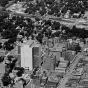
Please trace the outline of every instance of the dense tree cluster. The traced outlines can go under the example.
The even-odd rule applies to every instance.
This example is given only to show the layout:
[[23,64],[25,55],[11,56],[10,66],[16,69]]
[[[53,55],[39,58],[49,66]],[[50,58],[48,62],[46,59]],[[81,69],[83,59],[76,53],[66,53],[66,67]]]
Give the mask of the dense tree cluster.
[[2,76],[2,81],[4,86],[8,86],[11,82],[11,79],[8,73],[5,73],[3,77]]
[[36,74],[37,70],[38,72],[38,67],[36,67],[35,69],[34,67],[32,74],[29,76],[32,78],[37,77]]
[[49,20],[48,21],[44,20],[44,22],[42,19],[42,21],[36,18],[34,22],[32,19],[28,18],[26,18],[18,16],[12,16],[12,17],[4,15],[1,15],[0,21],[0,25],[1,33],[0,31],[2,38],[5,38],[10,39],[8,41],[4,43],[4,49],[9,50],[13,49],[14,48],[13,45],[16,41],[18,35],[22,35],[24,38],[26,35],[27,39],[30,35],[32,38],[32,40],[35,36],[33,35],[36,35],[36,38],[40,41],[38,42],[42,42],[42,39],[44,35],[50,38],[52,35],[52,29],[54,30],[58,30],[60,27],[60,23],[56,22],[53,22]]
[[38,13],[43,16],[43,15],[47,14],[52,15],[59,16],[60,12],[59,14],[59,3],[58,3],[54,0],[36,0],[36,2],[35,3],[31,2],[33,3],[27,3],[28,8],[27,8],[25,12],[30,14],[34,14]]
[[80,15],[77,17],[82,17],[86,10],[87,12],[88,8],[88,1],[86,0],[59,0],[59,3],[58,0],[36,0],[34,4],[34,2],[28,3],[27,4],[28,7],[25,12],[31,14],[36,14],[37,13],[43,16],[44,15],[48,14],[49,15],[53,15],[58,17],[63,16],[67,13],[68,9],[70,12],[69,14],[71,18],[72,15],[74,18],[74,13],[78,13]]
[[65,36],[65,35],[69,38],[73,37],[74,36],[79,37],[77,38],[82,38],[83,39],[88,37],[87,33],[88,35],[88,30],[85,30],[85,28],[78,28],[75,26],[74,25],[72,29],[71,29],[68,27],[64,26],[63,25],[62,30],[66,31],[65,32],[63,36]]
[[2,43],[0,41],[0,50],[2,47]]
[[62,25],[58,22],[49,20],[43,20],[37,19],[37,18],[33,20],[29,18],[27,18],[20,16],[16,16],[4,15],[0,15],[0,27],[1,31],[0,31],[2,38],[6,38],[10,39],[8,41],[4,43],[4,49],[8,50],[12,50],[14,47],[14,43],[16,42],[17,38],[18,35],[22,35],[22,37],[27,37],[27,39],[31,36],[32,39],[36,38],[41,44],[42,42],[42,40],[44,36],[49,37],[47,38],[56,37],[62,36],[61,37],[66,39],[74,36],[81,38],[86,38],[88,37],[87,32],[88,34],[88,31],[83,28],[76,28],[75,26],[72,28],[67,27],[63,25],[61,26]]
[[0,63],[4,61],[4,57],[2,56],[0,56]]
[[9,73],[11,73],[14,68],[17,61],[17,59],[12,60],[12,58],[7,58],[9,59],[9,63],[5,63],[7,64],[8,72]]
[[15,57],[12,56],[8,56],[8,59],[11,63],[12,59],[13,58]]
[[14,46],[7,42],[5,42],[3,47],[4,49],[9,51],[15,48],[14,47]]
[[19,71],[15,74],[19,77],[21,77],[24,72],[24,68],[22,67],[16,67],[13,69]]
[[[11,84],[11,80],[12,80],[9,74],[13,72],[12,71],[15,67],[15,65],[17,61],[17,59],[12,56],[8,56],[7,58],[8,58],[9,63],[6,63],[7,70],[6,74],[5,72],[2,78],[2,82],[4,86],[9,86],[7,85]],[[0,59],[1,59],[1,58],[0,57]],[[13,58],[15,59],[12,59]]]
[[[10,77],[10,72],[11,74],[13,70],[17,70],[19,72],[16,73],[18,77],[21,77],[24,72],[24,68],[22,67],[16,67],[17,58],[14,58],[13,56],[9,56],[7,57],[8,63],[6,63],[7,71],[4,75],[3,74],[2,81],[4,86],[8,86],[10,83],[13,87],[14,82],[13,78]],[[24,87],[26,82],[24,79],[23,79],[19,79],[23,81]],[[13,82],[12,83],[12,81],[13,81]]]
[[73,15],[73,13],[77,13],[81,12],[83,15],[85,11],[88,10],[88,5],[87,7],[88,3],[87,0],[61,0],[61,4],[64,6],[62,11],[64,12],[65,11],[70,10]]
[[[25,12],[26,13],[37,15],[38,14],[43,16],[44,15],[48,15],[46,14],[51,15],[53,15],[58,17],[63,16],[67,13],[68,10],[71,12],[69,13],[72,17],[74,13],[78,13],[80,18],[82,16],[84,15],[82,14],[86,13],[84,12],[88,10],[88,4],[87,0],[59,0],[59,3],[58,0],[33,0],[29,1],[31,0],[26,0],[27,4],[26,2],[27,8]],[[2,3],[0,3],[3,7],[4,6],[8,3],[8,0],[2,0],[0,2]],[[15,0],[16,2],[19,1],[23,1],[21,0]]]
[[8,5],[8,1],[13,1],[11,0],[0,0],[0,5],[4,7],[6,6],[7,3]]
[[[2,38],[6,39],[10,39],[4,43],[3,48],[7,50],[11,50],[14,48],[14,44],[16,41],[18,33],[19,34],[23,36],[27,35],[25,36],[29,37],[31,35],[33,27],[32,24],[32,20],[30,19],[24,19],[23,17],[15,16],[10,17],[10,15],[5,14],[1,15],[0,16],[0,33],[2,37]],[[2,48],[2,44],[0,42],[0,48]],[[27,23],[28,21],[28,25]]]

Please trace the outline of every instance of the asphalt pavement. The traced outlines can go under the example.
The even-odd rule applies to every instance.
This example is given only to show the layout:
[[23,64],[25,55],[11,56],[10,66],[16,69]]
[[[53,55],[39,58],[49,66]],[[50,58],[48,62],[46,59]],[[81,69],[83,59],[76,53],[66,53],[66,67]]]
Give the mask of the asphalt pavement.
[[70,67],[66,73],[63,78],[60,82],[58,87],[56,88],[65,88],[65,85],[70,77],[71,77],[71,73],[72,73],[75,67],[79,61],[83,56],[81,53],[79,54],[77,54],[74,59]]

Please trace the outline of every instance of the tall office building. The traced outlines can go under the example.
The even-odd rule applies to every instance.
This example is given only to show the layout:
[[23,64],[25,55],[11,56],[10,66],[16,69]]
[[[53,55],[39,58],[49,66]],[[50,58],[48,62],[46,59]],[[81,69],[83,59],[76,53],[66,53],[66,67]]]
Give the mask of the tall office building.
[[33,46],[32,51],[32,56],[33,58],[32,57],[33,61],[33,68],[40,67],[41,65],[41,45],[39,44],[37,44]]
[[47,70],[54,71],[55,70],[56,58],[54,55],[47,55],[43,57],[43,63],[42,68]]
[[18,45],[18,65],[24,68],[29,68],[27,69],[31,70],[36,67],[40,67],[41,61],[41,45],[40,44],[36,44],[35,45],[34,40],[29,40],[29,42],[23,43]]
[[68,50],[64,52],[62,52],[62,58],[63,56],[65,60],[72,61],[74,58],[76,54],[76,51]]
[[6,71],[6,65],[4,63],[0,63],[0,88],[3,87],[2,78],[4,74]]
[[31,70],[33,69],[33,65],[32,61],[33,63],[32,58],[32,48],[29,47],[29,45],[25,45],[21,46],[18,46],[18,52],[19,56],[18,60],[19,66],[24,67],[22,68],[27,68]]
[[60,43],[54,48],[53,48],[50,50],[52,54],[53,53],[56,57],[57,61],[61,58],[59,57],[62,57],[62,51],[64,46],[65,48],[65,44],[64,43]]

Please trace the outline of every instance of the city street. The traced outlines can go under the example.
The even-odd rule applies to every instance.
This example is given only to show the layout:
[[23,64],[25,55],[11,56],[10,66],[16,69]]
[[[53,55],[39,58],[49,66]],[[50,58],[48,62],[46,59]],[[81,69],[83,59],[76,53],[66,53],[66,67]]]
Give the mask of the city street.
[[74,59],[74,60],[71,65],[71,66],[64,77],[63,78],[60,83],[58,87],[56,88],[65,88],[65,85],[70,77],[71,77],[71,73],[72,73],[79,60],[84,56],[80,54],[77,54]]

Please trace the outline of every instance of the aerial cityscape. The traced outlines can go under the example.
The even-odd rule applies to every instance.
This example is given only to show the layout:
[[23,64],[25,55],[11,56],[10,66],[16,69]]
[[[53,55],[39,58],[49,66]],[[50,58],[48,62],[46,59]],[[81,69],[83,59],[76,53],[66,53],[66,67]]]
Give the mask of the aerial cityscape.
[[0,0],[0,88],[88,88],[88,35],[88,0]]

